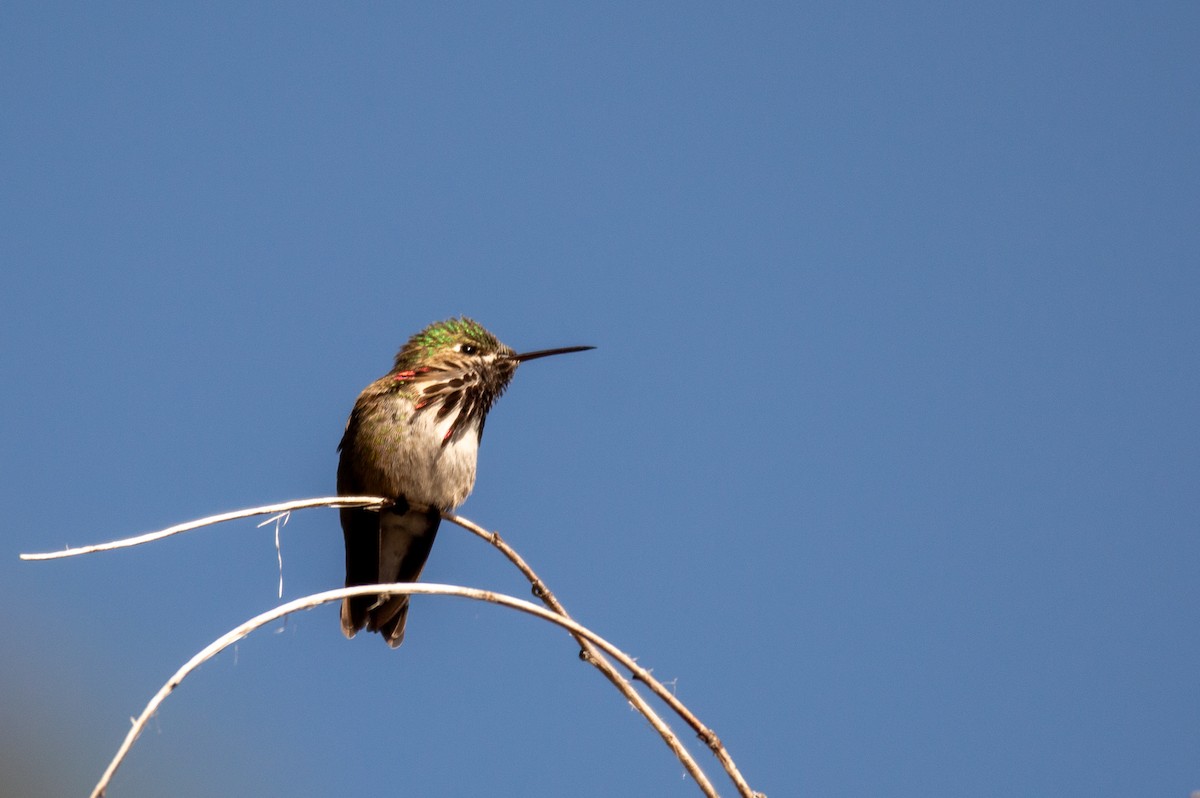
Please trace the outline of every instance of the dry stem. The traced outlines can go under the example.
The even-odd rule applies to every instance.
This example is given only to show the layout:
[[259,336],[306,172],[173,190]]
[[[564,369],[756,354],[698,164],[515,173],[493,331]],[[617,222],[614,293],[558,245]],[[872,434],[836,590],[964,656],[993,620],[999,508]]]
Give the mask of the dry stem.
[[[634,678],[642,682],[672,708],[696,733],[699,738],[712,750],[743,798],[754,798],[759,794],[751,789],[717,735],[700,721],[672,692],[668,690],[644,668],[630,668]],[[586,639],[575,636],[581,647],[581,656],[602,672],[650,722],[685,765],[689,764],[677,744],[675,737],[651,708],[632,687]],[[527,563],[495,532],[489,532],[473,522],[448,512],[444,517],[490,543],[503,553],[531,583],[533,594],[557,614],[565,618],[571,617],[563,606]]]
[[293,501],[219,514],[173,526],[162,530],[106,543],[70,548],[56,552],[21,554],[20,559],[30,561],[50,560],[135,546],[206,526],[253,516],[317,507],[349,507],[380,508],[392,502],[378,497],[352,497],[340,496]]
[[159,690],[139,715],[91,794],[95,798],[103,796],[114,774],[151,717],[166,698],[191,672],[221,651],[245,637],[254,630],[291,613],[348,597],[382,593],[456,596],[498,604],[530,614],[565,628],[575,637],[585,639],[614,658],[633,673],[642,670],[630,656],[594,632],[570,619],[526,601],[495,592],[458,586],[429,583],[392,583],[341,588],[299,598],[256,616],[218,638],[187,661]]
[[[446,513],[444,517],[490,543],[505,555],[531,583],[534,595],[550,608],[550,613],[516,599],[475,589],[452,587],[444,591],[423,589],[429,587],[444,588],[448,586],[405,584],[400,592],[458,595],[479,599],[504,604],[543,617],[568,629],[581,647],[581,657],[595,666],[651,724],[707,796],[715,798],[715,789],[694,759],[663,720],[632,686],[597,649],[608,652],[675,711],[713,752],[743,798],[756,798],[761,795],[750,788],[716,734],[702,723],[681,701],[635,661],[572,620],[563,606],[527,563],[500,536],[454,514]],[[391,502],[381,497],[350,497],[340,496],[292,501],[215,515],[134,537],[55,552],[19,555],[24,560],[49,560],[134,546],[224,521],[314,507],[356,507],[381,508]],[[249,621],[219,639],[195,656],[159,691],[130,733],[93,794],[101,795],[113,773],[154,710],[188,672],[201,662],[270,620],[300,609],[306,609],[337,597],[361,594],[346,591],[383,592],[377,589],[353,588],[323,593],[293,601]],[[304,602],[313,599],[320,599],[310,605]]]

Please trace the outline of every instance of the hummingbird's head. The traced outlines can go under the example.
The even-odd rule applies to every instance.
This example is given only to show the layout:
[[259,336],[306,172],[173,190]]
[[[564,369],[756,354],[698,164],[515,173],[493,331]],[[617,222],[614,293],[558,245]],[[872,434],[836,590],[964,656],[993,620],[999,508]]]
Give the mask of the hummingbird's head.
[[[478,323],[466,317],[459,317],[433,323],[411,337],[396,355],[393,369],[400,370],[423,366],[468,368],[472,365],[481,366],[499,361],[506,362],[512,359],[514,352]],[[508,369],[510,379],[514,367]]]
[[412,337],[397,354],[391,375],[398,389],[414,392],[416,412],[436,408],[439,419],[454,415],[445,437],[448,442],[456,430],[462,428],[462,421],[478,420],[477,428],[481,434],[483,419],[510,382],[518,365],[524,361],[552,355],[588,350],[592,346],[581,346],[516,353],[476,322],[466,316],[433,323]]
[[589,350],[593,346],[577,346],[518,353],[502,343],[479,323],[465,316],[433,323],[411,337],[396,355],[393,370],[398,371],[431,366],[439,370],[470,370],[485,369],[494,370],[504,377],[505,384],[510,380],[518,364],[525,361],[553,355]]

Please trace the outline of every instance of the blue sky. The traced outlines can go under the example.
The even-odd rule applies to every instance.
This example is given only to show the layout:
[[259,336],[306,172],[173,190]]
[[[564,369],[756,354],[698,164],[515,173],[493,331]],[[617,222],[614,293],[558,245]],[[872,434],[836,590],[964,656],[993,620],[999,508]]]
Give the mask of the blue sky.
[[[754,788],[780,795],[1184,795],[1200,787],[1200,432],[1200,207],[1198,7],[1190,3],[918,4],[208,4],[202,7],[9,3],[0,13],[0,238],[6,555],[0,559],[0,787],[20,796],[86,795],[144,702],[196,649],[277,601],[273,535],[245,521],[128,551],[54,563],[19,563],[17,553],[111,539],[230,509],[332,492],[341,427],[359,389],[386,370],[402,341],[432,320],[468,313],[518,350],[591,343],[597,351],[526,365],[487,423],[476,490],[461,512],[510,539],[576,616],[653,668],[720,735]],[[343,640],[332,606],[255,635],[204,668],[171,697],[118,775],[110,795],[698,795],[660,741],[557,631],[524,617],[457,600],[417,598],[404,647],[391,652],[375,636]],[[283,536],[286,598],[341,585],[341,535],[333,510],[294,515]],[[519,575],[468,533],[444,526],[424,578],[528,595]],[[733,794],[714,760],[695,748],[719,790]]]

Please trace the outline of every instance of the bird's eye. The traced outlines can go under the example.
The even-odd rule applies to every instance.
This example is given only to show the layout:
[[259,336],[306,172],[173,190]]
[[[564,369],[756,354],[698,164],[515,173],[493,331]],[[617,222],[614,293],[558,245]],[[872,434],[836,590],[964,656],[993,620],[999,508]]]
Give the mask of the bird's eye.
[[460,344],[459,349],[460,353],[471,355],[476,353],[477,349],[474,345],[470,344]]

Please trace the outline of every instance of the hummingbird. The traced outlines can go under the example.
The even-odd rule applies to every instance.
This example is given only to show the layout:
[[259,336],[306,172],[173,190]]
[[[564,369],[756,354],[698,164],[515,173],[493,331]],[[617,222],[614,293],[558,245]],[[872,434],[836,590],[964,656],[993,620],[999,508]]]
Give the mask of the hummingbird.
[[[430,553],[443,512],[451,511],[465,500],[474,487],[478,449],[488,412],[510,383],[520,362],[595,348],[587,345],[516,353],[474,320],[462,316],[434,323],[412,336],[396,355],[392,370],[366,387],[357,398],[338,448],[337,494],[342,495],[372,495],[391,499],[391,505],[379,511],[354,508],[340,509],[346,556],[346,586],[417,581]],[[384,594],[343,599],[340,627],[349,638],[363,628],[380,633],[393,649],[403,642],[409,596]]]

